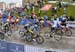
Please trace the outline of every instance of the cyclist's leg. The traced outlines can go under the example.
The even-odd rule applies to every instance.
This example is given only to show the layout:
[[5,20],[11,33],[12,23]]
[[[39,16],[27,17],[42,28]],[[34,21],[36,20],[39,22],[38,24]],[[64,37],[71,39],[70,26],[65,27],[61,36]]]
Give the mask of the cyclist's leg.
[[15,21],[15,26],[16,30],[18,30],[18,26],[16,22]]
[[53,27],[51,27],[51,31],[52,33],[55,28]]
[[[50,33],[52,33],[55,29],[55,27],[51,27],[51,32]],[[52,34],[50,34],[50,37],[53,37]]]
[[66,29],[66,24],[64,24],[64,30],[66,33],[67,27]]

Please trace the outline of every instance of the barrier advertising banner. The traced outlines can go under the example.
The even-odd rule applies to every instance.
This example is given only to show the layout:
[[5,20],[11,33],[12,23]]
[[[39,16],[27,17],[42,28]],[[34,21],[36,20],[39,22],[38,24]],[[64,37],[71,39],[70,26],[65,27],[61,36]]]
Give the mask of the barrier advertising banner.
[[24,45],[17,44],[13,43],[8,43],[8,47],[6,47],[10,50],[7,52],[24,52]]
[[75,29],[75,21],[68,21],[66,22],[69,27],[74,27]]
[[10,43],[5,41],[1,41],[0,39],[0,52],[24,52],[24,45],[14,43]]
[[67,50],[55,49],[50,48],[50,49],[38,47],[26,45],[24,45],[13,43],[8,42],[4,41],[1,41],[0,39],[0,52],[75,52],[74,50]]
[[7,44],[8,43],[4,41],[0,41],[0,52],[8,52]]

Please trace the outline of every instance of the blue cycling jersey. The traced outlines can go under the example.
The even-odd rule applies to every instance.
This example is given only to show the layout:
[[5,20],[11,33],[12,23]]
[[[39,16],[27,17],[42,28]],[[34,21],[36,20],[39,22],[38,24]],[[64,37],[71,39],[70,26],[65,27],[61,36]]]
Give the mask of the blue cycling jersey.
[[32,28],[34,32],[38,32],[38,26],[37,25],[34,25],[30,26],[31,30]]

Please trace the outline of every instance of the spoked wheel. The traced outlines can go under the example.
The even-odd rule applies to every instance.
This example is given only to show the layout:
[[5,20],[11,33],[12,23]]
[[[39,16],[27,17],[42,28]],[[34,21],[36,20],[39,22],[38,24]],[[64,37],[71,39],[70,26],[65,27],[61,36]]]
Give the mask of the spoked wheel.
[[54,33],[54,39],[58,41],[60,41],[62,38],[62,34],[60,34]]
[[32,37],[31,33],[27,33],[26,38],[25,38],[27,42],[32,42],[33,41],[33,37]]
[[19,31],[20,38],[21,37],[25,36],[24,35],[24,32],[23,31]]
[[12,31],[8,31],[7,34],[9,36],[13,35],[12,34]]
[[36,38],[36,42],[39,44],[45,43],[44,42],[44,38],[41,36],[40,36]]
[[5,38],[5,34],[1,32],[0,33],[0,39],[4,39]]
[[62,30],[57,30],[54,32],[58,35],[60,35],[64,34]]
[[65,33],[66,36],[72,36],[72,31],[71,30],[67,30]]
[[50,37],[50,32],[46,32],[44,35],[46,39],[49,39]]

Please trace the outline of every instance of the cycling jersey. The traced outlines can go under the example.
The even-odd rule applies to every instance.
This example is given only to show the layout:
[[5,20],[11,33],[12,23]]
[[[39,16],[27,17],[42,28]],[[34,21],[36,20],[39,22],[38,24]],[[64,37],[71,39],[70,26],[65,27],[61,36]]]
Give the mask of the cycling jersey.
[[30,26],[29,30],[28,28],[29,32],[34,33],[33,30],[34,30],[34,26]]
[[34,19],[35,24],[36,23],[40,21],[38,19]]
[[59,25],[61,26],[59,27],[68,27],[68,25],[66,23],[67,18],[64,16],[61,17],[57,19],[59,20],[57,20]]
[[36,24],[31,26],[30,25],[29,32],[34,33],[38,32],[37,26],[38,27]]
[[14,24],[15,23],[15,19],[12,18],[11,20],[11,24]]
[[54,20],[52,26],[53,27],[57,27],[58,22],[56,21],[58,20]]
[[9,27],[9,25],[10,24],[6,23],[2,26]]
[[6,31],[5,32],[9,30],[9,26],[11,26],[7,23],[6,23],[2,26],[5,28],[2,28]]
[[11,22],[15,22],[15,21],[12,17]]
[[44,23],[44,20],[41,20],[40,23]]
[[25,24],[24,27],[27,31],[29,27],[29,24]]

